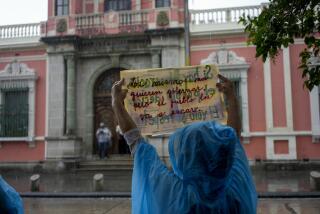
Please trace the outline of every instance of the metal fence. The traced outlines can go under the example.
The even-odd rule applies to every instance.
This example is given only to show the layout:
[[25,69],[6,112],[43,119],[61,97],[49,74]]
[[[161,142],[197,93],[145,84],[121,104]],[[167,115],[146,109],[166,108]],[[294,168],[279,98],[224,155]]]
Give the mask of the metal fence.
[[2,103],[0,106],[0,137],[24,137],[28,136],[28,121],[29,123],[28,112],[29,108],[28,103],[28,89],[14,89],[16,90],[10,89],[12,90],[2,90]]

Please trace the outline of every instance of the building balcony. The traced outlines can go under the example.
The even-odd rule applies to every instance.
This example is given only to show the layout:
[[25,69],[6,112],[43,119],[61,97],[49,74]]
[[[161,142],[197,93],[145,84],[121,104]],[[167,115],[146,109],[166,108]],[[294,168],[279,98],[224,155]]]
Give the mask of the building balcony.
[[[183,11],[170,8],[163,8],[159,9],[153,9],[134,11],[112,11],[104,13],[81,15],[60,16],[49,17],[46,22],[27,24],[0,26],[0,46],[7,45],[15,45],[27,43],[35,43],[39,41],[40,37],[75,35],[85,37],[104,35],[127,34],[142,33],[148,30],[175,28],[181,28],[184,26],[183,21]],[[258,16],[266,4],[252,6],[201,10],[190,10],[190,30],[192,35],[220,34],[231,33],[238,33],[243,32],[244,28],[238,21],[243,14],[251,16]],[[168,18],[167,22],[159,22],[159,13],[165,14]]]
[[75,35],[84,37],[89,36],[125,34],[142,33],[148,30],[176,28],[183,28],[183,12],[178,9],[166,8],[162,8],[160,9],[150,9],[135,11],[109,11],[105,13],[87,14],[64,16],[58,17],[60,16],[49,17],[48,21],[41,24],[41,35],[43,37],[61,36],[70,35]]
[[0,47],[4,47],[12,45],[17,46],[21,45],[23,46],[27,44],[36,44],[39,42],[40,36],[40,23],[32,23],[28,24],[10,25],[0,26]]
[[192,35],[203,35],[209,32],[212,34],[216,34],[235,33],[244,31],[244,27],[242,24],[238,24],[240,17],[244,15],[253,17],[255,16],[259,16],[262,10],[267,4],[263,4],[259,5],[242,7],[222,8],[218,9],[198,10],[190,10],[190,16],[191,21],[190,26],[190,30]]
[[75,18],[75,30],[77,35],[83,36],[90,35],[109,34],[132,33],[140,33],[145,31],[148,27],[148,11],[141,11],[137,12],[133,11],[122,11],[120,12],[112,12],[100,14],[85,15],[77,16]]

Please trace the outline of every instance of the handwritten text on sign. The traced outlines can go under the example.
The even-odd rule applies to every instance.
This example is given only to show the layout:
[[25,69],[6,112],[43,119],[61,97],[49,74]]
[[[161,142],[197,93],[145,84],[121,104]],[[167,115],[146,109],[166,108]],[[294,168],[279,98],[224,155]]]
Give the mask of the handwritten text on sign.
[[125,101],[125,105],[129,113],[133,118],[141,130],[143,134],[157,134],[170,132],[189,123],[197,121],[217,120],[225,124],[227,117],[222,97],[216,87],[218,69],[212,65],[206,65],[204,66],[197,66],[177,68],[163,69],[131,70],[121,71],[121,77],[125,79],[125,87],[129,90]]

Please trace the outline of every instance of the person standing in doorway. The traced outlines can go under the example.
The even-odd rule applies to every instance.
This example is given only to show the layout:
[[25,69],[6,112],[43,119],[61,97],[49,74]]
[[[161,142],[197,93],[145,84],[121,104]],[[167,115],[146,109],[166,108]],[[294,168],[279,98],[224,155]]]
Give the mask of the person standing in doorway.
[[111,139],[112,135],[110,131],[105,125],[102,121],[96,133],[96,137],[98,142],[98,147],[99,155],[100,159],[104,159],[107,154],[108,157],[108,151],[107,151],[110,146],[111,148]]

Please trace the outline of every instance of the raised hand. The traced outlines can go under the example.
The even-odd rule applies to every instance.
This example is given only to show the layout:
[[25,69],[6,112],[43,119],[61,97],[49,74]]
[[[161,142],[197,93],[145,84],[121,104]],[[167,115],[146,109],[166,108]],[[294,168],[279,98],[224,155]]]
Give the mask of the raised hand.
[[128,91],[127,89],[122,89],[122,87],[124,83],[124,79],[120,79],[122,80],[117,81],[113,84],[111,92],[112,96],[112,104],[113,106],[118,104],[122,104],[124,99],[125,99],[126,95]]
[[218,74],[218,79],[219,77],[220,82],[216,84],[217,87],[219,91],[225,94],[227,98],[227,99],[231,98],[235,96],[235,92],[234,85],[232,81],[225,77],[220,74]]
[[218,77],[220,81],[217,85],[216,85],[219,91],[225,94],[226,98],[228,101],[228,105],[227,109],[228,115],[228,119],[227,124],[235,129],[235,130],[239,138],[241,134],[241,120],[239,112],[239,106],[235,91],[234,85],[231,80],[219,74],[218,73]]

